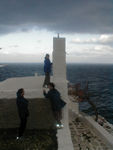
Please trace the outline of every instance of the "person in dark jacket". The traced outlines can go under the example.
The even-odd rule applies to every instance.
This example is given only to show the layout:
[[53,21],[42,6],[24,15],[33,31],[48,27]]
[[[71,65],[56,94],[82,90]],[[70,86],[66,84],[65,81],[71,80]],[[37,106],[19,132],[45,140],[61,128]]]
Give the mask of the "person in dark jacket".
[[22,137],[26,127],[27,121],[27,117],[29,116],[28,105],[28,100],[24,98],[24,89],[21,88],[21,90],[20,88],[17,92],[17,97],[16,102],[18,110],[18,112],[20,120],[20,125],[18,134],[17,139],[18,139]]
[[43,93],[45,97],[50,99],[51,104],[53,113],[57,122],[56,126],[59,127],[63,127],[62,123],[61,125],[62,113],[62,109],[66,104],[61,98],[59,91],[56,89],[55,90],[55,86],[54,83],[49,83],[48,86],[49,90],[47,94],[45,90],[43,90]]
[[49,54],[46,54],[44,62],[44,67],[45,79],[43,85],[43,87],[47,86],[50,82],[50,76],[52,64],[50,61],[49,56]]

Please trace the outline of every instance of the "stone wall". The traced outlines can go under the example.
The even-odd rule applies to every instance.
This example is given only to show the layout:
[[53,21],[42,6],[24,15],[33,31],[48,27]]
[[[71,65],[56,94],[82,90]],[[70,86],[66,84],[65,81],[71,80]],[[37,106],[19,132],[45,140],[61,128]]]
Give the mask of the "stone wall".
[[[29,99],[29,109],[30,115],[28,119],[27,129],[45,129],[54,128],[55,121],[53,115],[50,104],[50,101],[46,99]],[[19,120],[17,108],[16,103],[16,99],[0,99],[0,128],[17,128],[19,125]]]

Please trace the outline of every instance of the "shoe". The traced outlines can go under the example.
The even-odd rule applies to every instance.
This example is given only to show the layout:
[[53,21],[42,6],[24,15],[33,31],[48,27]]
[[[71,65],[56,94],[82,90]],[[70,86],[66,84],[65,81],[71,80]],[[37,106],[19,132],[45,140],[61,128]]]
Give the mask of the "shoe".
[[25,138],[21,137],[23,136],[19,137],[17,135],[16,140],[23,140]]
[[65,126],[62,124],[59,126],[62,128]]
[[21,138],[17,136],[16,139],[17,140],[19,140]]
[[60,124],[56,124],[56,127],[59,128],[60,126]]
[[61,124],[56,124],[57,129],[62,129],[64,126]]

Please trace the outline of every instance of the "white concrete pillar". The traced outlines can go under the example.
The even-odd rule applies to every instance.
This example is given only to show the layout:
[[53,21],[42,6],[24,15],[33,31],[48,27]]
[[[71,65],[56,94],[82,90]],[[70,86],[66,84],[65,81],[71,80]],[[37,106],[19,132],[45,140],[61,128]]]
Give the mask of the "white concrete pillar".
[[65,50],[66,46],[65,42],[65,38],[61,38],[60,39],[59,34],[57,38],[53,38],[53,81],[55,84],[57,89],[60,91],[62,99],[67,103],[67,105],[64,107],[63,112],[63,116],[62,123],[64,124],[64,128],[62,130],[58,130],[57,134],[58,138],[58,150],[73,150],[73,146],[70,133],[69,126],[68,111],[68,99],[69,101],[68,96],[67,84],[66,73],[66,54]]
[[[67,86],[66,71],[66,53],[65,51],[66,47],[65,38],[60,38],[58,34],[58,37],[54,37],[53,40],[53,81],[55,84],[57,89],[60,91],[62,99],[67,103],[66,107],[64,108],[63,115],[63,120],[62,120],[65,125],[65,122],[68,122],[68,93]],[[67,123],[66,124],[67,126]]]
[[[53,40],[53,81],[55,84],[57,89],[60,91],[62,99],[67,103],[66,107],[64,108],[63,115],[63,123],[68,126],[67,121],[68,123],[68,95],[67,86],[66,71],[66,55],[65,48],[66,50],[65,38],[60,38],[58,34],[58,37],[54,37]],[[65,123],[66,121],[66,124]]]
[[65,38],[61,38],[58,36],[57,38],[53,38],[53,80],[56,85],[56,87],[60,90],[61,94],[64,99],[67,98],[67,86],[66,71],[66,54],[65,49],[66,45],[65,42]]

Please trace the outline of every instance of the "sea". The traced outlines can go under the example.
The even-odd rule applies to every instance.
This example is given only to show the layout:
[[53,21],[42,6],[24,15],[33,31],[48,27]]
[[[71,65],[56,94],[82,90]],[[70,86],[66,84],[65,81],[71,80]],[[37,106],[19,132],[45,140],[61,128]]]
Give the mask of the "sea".
[[[87,85],[86,84],[88,80],[89,86],[88,93],[89,91],[91,101],[96,105],[98,112],[101,116],[105,117],[106,120],[113,124],[113,64],[67,64],[67,78],[70,83],[75,84],[79,83],[81,84],[81,88],[83,88]],[[38,73],[38,75],[44,75],[43,68],[43,64],[39,63],[8,63],[1,67],[0,68],[0,82],[5,80],[9,78],[17,77],[21,77],[34,76],[35,73]],[[79,103],[80,111],[81,111],[90,115],[94,115],[94,112],[91,106],[85,101]]]

